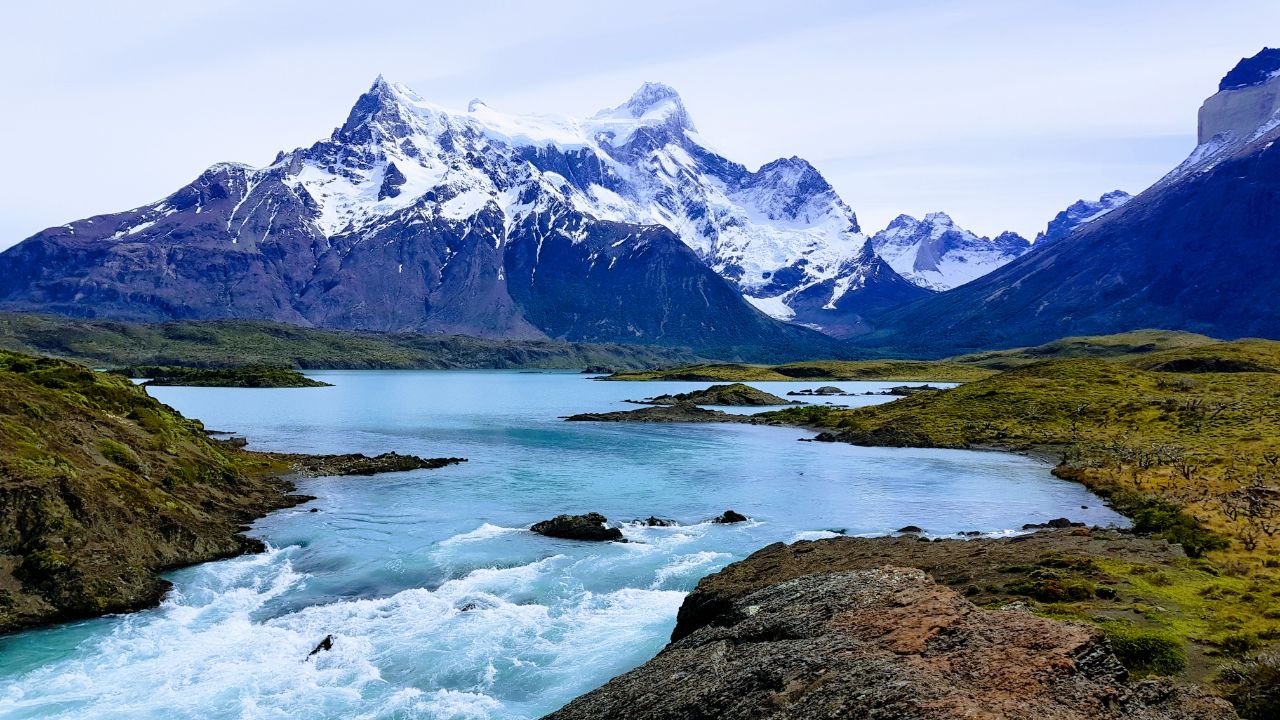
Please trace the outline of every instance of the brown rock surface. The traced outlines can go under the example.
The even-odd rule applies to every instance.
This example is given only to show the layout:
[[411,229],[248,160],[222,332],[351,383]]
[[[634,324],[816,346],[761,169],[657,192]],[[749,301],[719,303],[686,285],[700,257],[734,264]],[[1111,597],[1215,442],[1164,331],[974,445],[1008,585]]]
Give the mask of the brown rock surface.
[[790,544],[776,543],[765,547],[745,559],[702,579],[681,607],[672,640],[677,640],[709,622],[737,599],[767,586],[811,574],[870,569],[891,565],[922,569],[944,585],[972,592],[970,599],[980,605],[1006,598],[983,589],[1025,577],[1025,568],[1048,557],[1065,556],[1112,558],[1149,563],[1159,563],[1185,557],[1180,548],[1164,541],[1137,537],[1124,533],[1103,530],[1080,536],[1069,530],[1051,530],[1012,538],[922,542],[913,536],[868,538],[842,537]]
[[1236,717],[1228,704],[1199,690],[1158,681],[1129,684],[1101,634],[1094,629],[1045,619],[1020,611],[984,611],[916,569],[888,568],[809,575],[769,585],[738,598],[708,623],[670,645],[652,661],[575,700],[547,718],[554,720],[617,718],[676,719],[817,718],[930,719],[961,718],[1163,720],[1225,720]]

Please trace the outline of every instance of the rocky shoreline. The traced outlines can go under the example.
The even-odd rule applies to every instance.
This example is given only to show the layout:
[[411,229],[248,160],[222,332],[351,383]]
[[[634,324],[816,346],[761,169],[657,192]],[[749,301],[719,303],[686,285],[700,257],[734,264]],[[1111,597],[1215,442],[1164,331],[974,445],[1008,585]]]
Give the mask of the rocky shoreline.
[[1157,720],[1229,720],[1237,716],[1229,704],[1197,687],[1159,679],[1133,682],[1110,639],[1098,628],[1035,616],[1019,603],[984,610],[984,590],[1005,575],[1030,574],[1014,563],[1044,563],[1046,558],[1124,557],[1143,562],[1161,562],[1179,557],[1177,546],[1124,534],[1053,530],[1015,539],[930,542],[915,538],[845,538],[772,545],[702,580],[682,605],[672,641],[656,658],[546,716],[548,720],[594,720],[601,717],[668,718],[786,718],[790,720],[842,717],[934,719],[969,717]]

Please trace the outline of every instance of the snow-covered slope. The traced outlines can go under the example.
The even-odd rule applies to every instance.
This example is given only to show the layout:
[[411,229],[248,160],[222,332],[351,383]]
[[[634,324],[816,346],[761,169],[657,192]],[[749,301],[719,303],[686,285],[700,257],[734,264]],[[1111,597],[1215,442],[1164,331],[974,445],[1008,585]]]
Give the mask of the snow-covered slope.
[[[679,96],[668,86],[647,82],[625,103],[584,119],[547,115],[508,115],[475,100],[464,113],[449,111],[429,103],[408,88],[379,79],[332,140],[281,157],[273,167],[286,167],[291,186],[310,195],[320,208],[319,227],[327,235],[358,230],[416,202],[429,192],[438,195],[443,216],[462,220],[492,202],[513,222],[528,210],[526,188],[533,187],[601,220],[669,227],[715,271],[734,283],[749,299],[779,317],[789,317],[784,294],[833,278],[841,262],[856,255],[864,242],[854,214],[810,163],[795,157],[774,161],[753,172],[704,146]],[[375,124],[365,122],[374,109],[380,116]]]
[[1057,241],[1078,227],[1095,220],[1120,207],[1132,199],[1131,195],[1121,190],[1116,190],[1103,194],[1098,201],[1079,200],[1057,214],[1048,224],[1045,230],[1037,234],[1034,244],[1041,246]]
[[956,225],[946,213],[936,212],[925,215],[923,221],[907,215],[899,215],[884,229],[872,236],[870,242],[875,251],[899,274],[916,285],[933,290],[947,290],[971,281],[1001,266],[1026,252],[1030,245],[1025,239],[1011,232],[1004,233],[993,239],[978,236]]

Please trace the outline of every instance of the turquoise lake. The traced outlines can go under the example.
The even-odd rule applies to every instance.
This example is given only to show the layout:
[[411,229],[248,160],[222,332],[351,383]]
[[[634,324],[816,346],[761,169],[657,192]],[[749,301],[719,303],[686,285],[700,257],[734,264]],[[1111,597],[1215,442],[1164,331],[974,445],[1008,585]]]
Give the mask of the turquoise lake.
[[[1126,523],[1080,486],[1053,478],[1045,464],[1020,456],[990,452],[867,448],[797,441],[813,434],[803,430],[735,425],[630,425],[563,422],[561,416],[579,412],[635,408],[622,400],[706,387],[707,383],[621,383],[592,381],[577,373],[482,371],[337,371],[309,373],[335,387],[315,389],[152,388],[151,394],[212,428],[246,435],[252,448],[296,452],[387,452],[469,457],[468,463],[439,470],[301,481],[299,490],[318,499],[256,522],[253,533],[271,546],[269,552],[170,572],[175,588],[158,609],[0,637],[0,718],[536,718],[652,657],[666,643],[683,597],[701,577],[770,543],[848,534],[883,534],[912,523],[939,537],[972,530],[998,534],[1058,516],[1104,525]],[[676,519],[678,528],[622,527],[629,544],[551,540],[526,531],[529,524],[558,514],[599,511],[617,523],[653,515]],[[754,383],[770,393],[833,384],[852,392],[877,391],[899,383]],[[752,520],[726,527],[706,522],[731,507]],[[836,397],[841,404],[884,402],[887,396]],[[309,651],[331,633],[334,647],[307,660]]]

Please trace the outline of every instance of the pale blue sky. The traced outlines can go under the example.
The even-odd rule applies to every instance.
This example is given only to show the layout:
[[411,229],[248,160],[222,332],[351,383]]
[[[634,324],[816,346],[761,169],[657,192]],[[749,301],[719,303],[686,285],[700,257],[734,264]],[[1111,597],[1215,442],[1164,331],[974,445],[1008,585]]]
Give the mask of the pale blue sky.
[[212,163],[229,159],[265,165],[278,150],[306,145],[330,133],[377,74],[405,84],[436,103],[457,108],[478,96],[496,109],[585,115],[622,101],[644,80],[663,81],[679,89],[704,140],[752,168],[779,156],[799,155],[816,164],[872,232],[897,214],[946,210],[963,225],[989,235],[1009,228],[1031,236],[1057,211],[1074,200],[1117,188],[1139,191],[1181,160],[1194,144],[1196,110],[1238,58],[1280,43],[1280,3],[1271,0],[1175,1],[788,2],[589,2],[576,0],[435,2],[154,2],[50,2],[5,8],[0,26],[0,135],[5,141],[0,187],[0,248],[48,226],[143,204],[174,191]]

